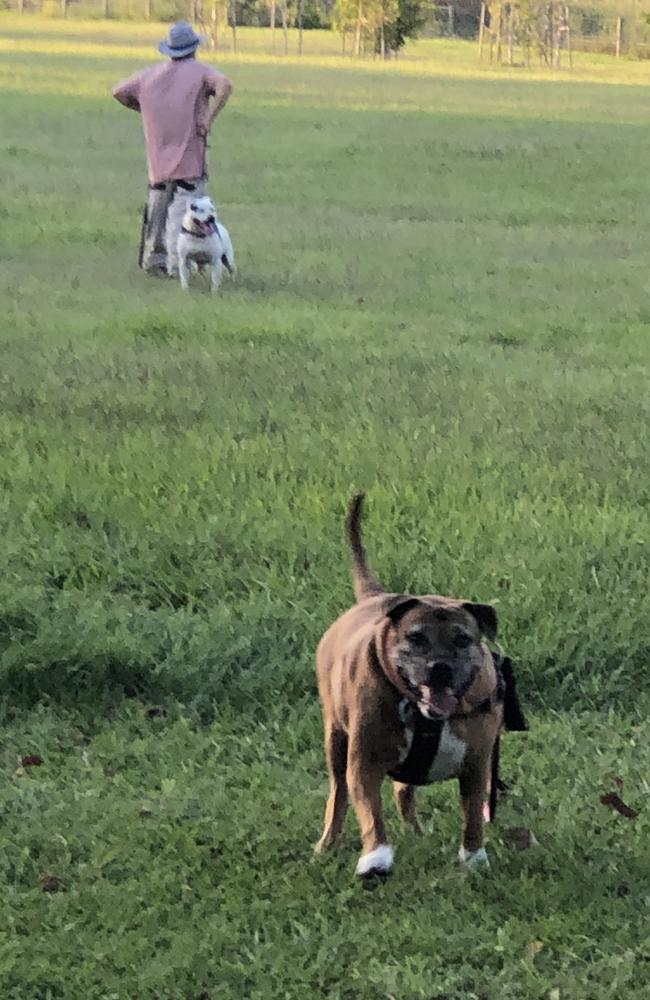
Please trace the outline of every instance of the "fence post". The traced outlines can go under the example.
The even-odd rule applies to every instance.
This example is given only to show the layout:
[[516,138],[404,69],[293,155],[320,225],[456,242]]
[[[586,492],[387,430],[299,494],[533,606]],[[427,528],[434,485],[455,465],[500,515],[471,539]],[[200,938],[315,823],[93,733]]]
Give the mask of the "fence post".
[[479,60],[483,59],[482,58],[482,54],[484,35],[485,9],[485,0],[482,0],[480,10],[479,35],[478,43],[479,55]]

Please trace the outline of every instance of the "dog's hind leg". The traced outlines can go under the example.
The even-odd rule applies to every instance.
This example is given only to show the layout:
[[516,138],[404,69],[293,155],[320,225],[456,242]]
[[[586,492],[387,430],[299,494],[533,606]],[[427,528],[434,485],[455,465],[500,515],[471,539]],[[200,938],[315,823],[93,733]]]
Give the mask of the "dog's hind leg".
[[396,804],[400,815],[405,824],[408,825],[418,834],[422,833],[422,829],[419,822],[416,811],[416,790],[415,786],[394,781],[394,795]]
[[346,780],[348,741],[346,733],[342,730],[329,726],[326,731],[325,746],[329,776],[329,795],[325,813],[324,827],[322,835],[314,849],[318,853],[336,844],[341,832],[348,805],[348,792]]

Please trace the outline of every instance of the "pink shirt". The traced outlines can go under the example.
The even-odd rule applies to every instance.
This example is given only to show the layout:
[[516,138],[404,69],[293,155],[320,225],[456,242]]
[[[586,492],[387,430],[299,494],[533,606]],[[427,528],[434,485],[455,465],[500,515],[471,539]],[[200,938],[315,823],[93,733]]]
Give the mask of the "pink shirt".
[[200,178],[206,173],[205,140],[197,134],[197,125],[207,121],[209,114],[209,99],[225,79],[221,73],[193,58],[181,60],[171,60],[147,69],[117,84],[112,95],[125,106],[142,113],[150,183],[156,183],[176,179]]

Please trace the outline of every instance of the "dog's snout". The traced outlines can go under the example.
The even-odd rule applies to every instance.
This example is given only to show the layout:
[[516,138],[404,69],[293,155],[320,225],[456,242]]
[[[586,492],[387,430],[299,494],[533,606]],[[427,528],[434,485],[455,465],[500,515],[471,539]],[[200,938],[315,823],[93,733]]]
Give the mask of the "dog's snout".
[[444,661],[436,661],[431,668],[431,683],[441,687],[447,687],[451,686],[453,678],[453,667],[448,663]]

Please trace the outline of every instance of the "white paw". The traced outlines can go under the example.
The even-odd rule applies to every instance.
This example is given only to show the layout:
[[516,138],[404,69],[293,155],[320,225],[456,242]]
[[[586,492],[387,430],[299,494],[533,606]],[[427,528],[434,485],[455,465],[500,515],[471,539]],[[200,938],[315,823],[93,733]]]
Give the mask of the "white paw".
[[467,850],[461,845],[459,852],[459,858],[462,864],[468,869],[489,868],[490,864],[488,856],[484,846],[473,852]]
[[364,855],[359,859],[356,869],[356,874],[360,876],[367,876],[373,874],[387,874],[392,867],[394,859],[394,850],[388,845],[380,845],[378,848]]

